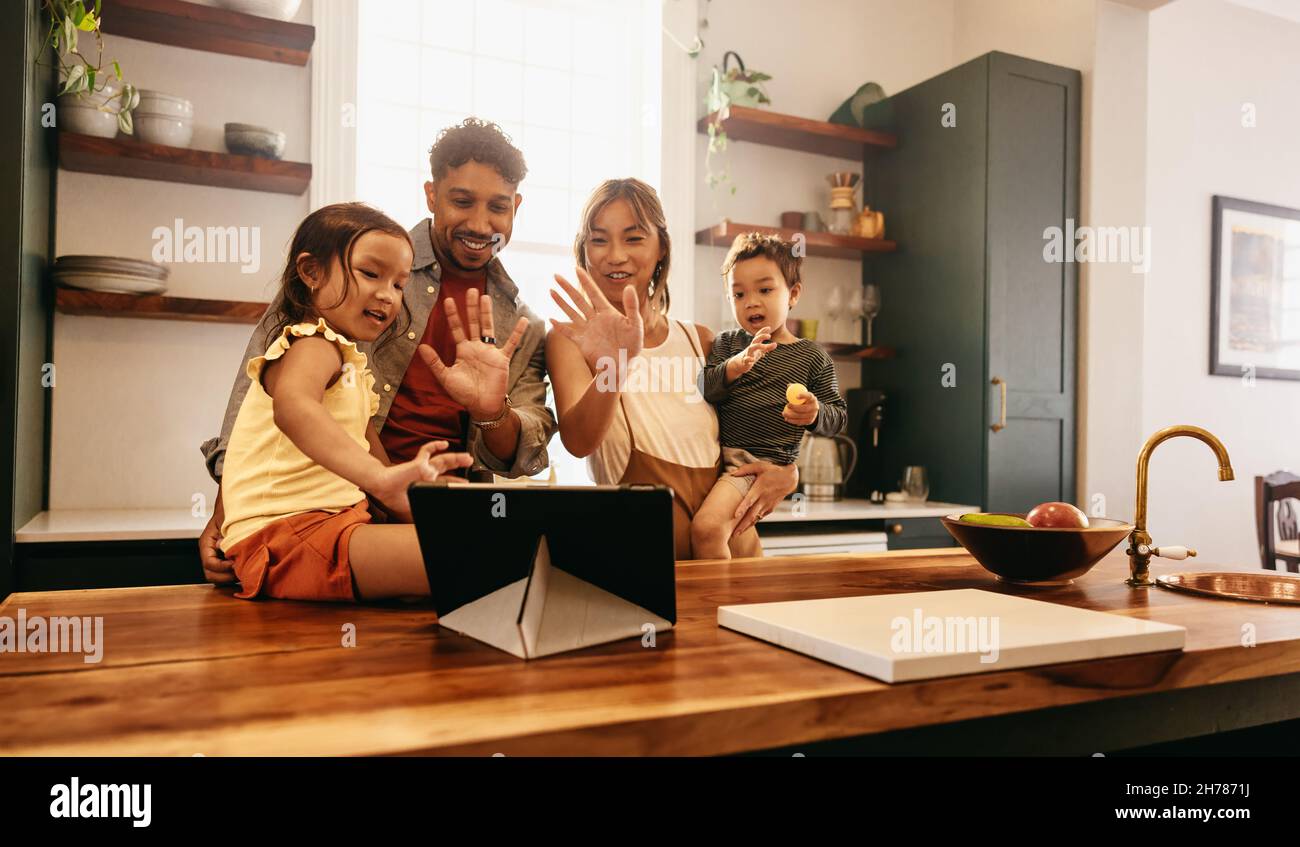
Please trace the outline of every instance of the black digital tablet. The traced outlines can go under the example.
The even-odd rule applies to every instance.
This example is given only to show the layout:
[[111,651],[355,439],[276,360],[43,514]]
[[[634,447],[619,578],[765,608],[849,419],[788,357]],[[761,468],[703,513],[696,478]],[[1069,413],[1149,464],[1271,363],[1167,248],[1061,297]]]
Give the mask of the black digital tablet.
[[411,485],[408,495],[439,624],[526,659],[632,636],[646,637],[672,627],[676,621],[675,578],[671,490],[663,486],[583,486],[501,485],[437,481]]

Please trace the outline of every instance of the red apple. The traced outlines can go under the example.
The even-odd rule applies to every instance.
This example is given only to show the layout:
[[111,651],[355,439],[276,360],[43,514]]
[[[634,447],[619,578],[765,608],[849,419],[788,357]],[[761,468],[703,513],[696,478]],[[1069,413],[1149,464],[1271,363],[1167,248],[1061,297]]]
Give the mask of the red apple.
[[1062,502],[1047,502],[1034,507],[1027,515],[1026,520],[1032,527],[1085,528],[1089,527],[1089,521],[1085,513],[1073,505]]

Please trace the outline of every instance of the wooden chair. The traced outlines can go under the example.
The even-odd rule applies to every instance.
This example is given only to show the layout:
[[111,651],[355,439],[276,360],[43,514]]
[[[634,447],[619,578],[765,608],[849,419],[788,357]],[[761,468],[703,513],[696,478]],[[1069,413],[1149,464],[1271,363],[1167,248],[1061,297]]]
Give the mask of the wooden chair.
[[1295,573],[1300,572],[1300,535],[1298,531],[1296,511],[1291,501],[1300,498],[1300,476],[1284,471],[1278,471],[1266,477],[1255,476],[1257,533],[1262,564],[1264,569],[1275,570],[1278,558],[1285,562],[1288,572]]

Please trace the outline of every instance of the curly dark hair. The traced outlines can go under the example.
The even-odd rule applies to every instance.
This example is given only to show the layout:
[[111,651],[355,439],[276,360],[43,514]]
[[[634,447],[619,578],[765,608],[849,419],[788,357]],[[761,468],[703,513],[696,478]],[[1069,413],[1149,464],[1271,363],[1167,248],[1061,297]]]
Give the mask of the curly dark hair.
[[446,174],[448,169],[459,167],[470,160],[493,166],[506,181],[517,186],[526,176],[527,168],[523,155],[513,144],[509,136],[495,123],[474,117],[468,117],[459,124],[442,129],[430,151],[430,163],[432,178],[436,181]]

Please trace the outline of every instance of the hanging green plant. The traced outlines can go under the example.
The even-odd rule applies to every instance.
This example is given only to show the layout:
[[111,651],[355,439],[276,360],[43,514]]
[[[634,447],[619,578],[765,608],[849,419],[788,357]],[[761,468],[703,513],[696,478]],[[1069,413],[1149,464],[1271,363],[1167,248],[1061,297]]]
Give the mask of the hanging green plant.
[[[761,84],[773,78],[765,73],[747,70],[740,56],[732,50],[724,54],[722,67],[714,66],[710,87],[706,96],[706,107],[712,117],[707,125],[708,147],[706,158],[706,181],[711,189],[730,180],[729,168],[719,172],[714,170],[714,156],[725,153],[728,141],[724,122],[729,117],[731,105],[757,108],[763,105],[770,105],[771,101]],[[734,56],[737,67],[729,67],[729,61]],[[734,194],[737,188],[734,184],[730,186],[730,193]]]
[[[139,93],[133,85],[124,82],[120,65],[115,59],[105,68],[101,28],[101,0],[95,0],[93,9],[87,9],[85,0],[42,0],[42,4],[50,19],[44,46],[52,51],[56,59],[60,82],[59,95],[73,95],[85,101],[98,110],[116,114],[119,127],[124,134],[133,134],[132,110],[139,104]],[[80,49],[79,37],[80,33],[92,33],[95,39],[96,53],[93,63]]]

